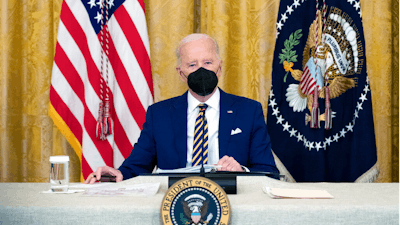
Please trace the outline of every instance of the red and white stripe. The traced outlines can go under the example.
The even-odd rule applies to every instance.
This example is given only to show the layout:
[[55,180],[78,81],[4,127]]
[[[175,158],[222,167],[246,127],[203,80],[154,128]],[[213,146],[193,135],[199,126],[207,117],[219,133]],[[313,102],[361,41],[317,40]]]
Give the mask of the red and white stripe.
[[300,86],[302,93],[308,95],[312,94],[316,86],[317,86],[316,81],[311,75],[310,71],[308,66],[306,66],[303,71],[302,78],[301,76]]
[[[127,0],[117,9],[109,20],[108,25],[110,30],[109,49],[109,59],[110,63],[109,74],[110,99],[112,99],[111,114],[115,124],[114,134],[107,136],[106,142],[96,139],[96,123],[100,98],[100,71],[101,65],[100,58],[101,54],[100,33],[97,35],[91,25],[89,16],[82,2],[74,0],[65,0],[62,6],[52,75],[50,95],[50,103],[69,129],[73,136],[80,144],[82,155],[82,174],[84,178],[101,166],[105,165],[118,168],[126,157],[130,154],[133,144],[137,141],[145,119],[146,110],[153,102],[153,87],[150,60],[150,49],[145,17],[143,0]],[[78,154],[80,149],[75,149]]]

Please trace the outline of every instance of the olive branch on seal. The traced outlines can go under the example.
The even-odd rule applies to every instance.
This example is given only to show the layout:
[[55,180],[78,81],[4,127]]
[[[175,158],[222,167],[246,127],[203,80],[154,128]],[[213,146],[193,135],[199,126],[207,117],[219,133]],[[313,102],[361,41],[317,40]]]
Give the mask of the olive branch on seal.
[[284,82],[286,82],[286,79],[289,72],[293,72],[293,62],[297,62],[297,59],[296,50],[292,50],[294,46],[298,45],[300,42],[299,40],[302,36],[301,31],[302,33],[302,29],[298,29],[298,30],[291,34],[290,33],[289,39],[286,39],[284,43],[285,48],[283,49],[281,54],[279,54],[280,64],[284,63],[283,64],[284,68],[287,73],[286,73],[284,78]]

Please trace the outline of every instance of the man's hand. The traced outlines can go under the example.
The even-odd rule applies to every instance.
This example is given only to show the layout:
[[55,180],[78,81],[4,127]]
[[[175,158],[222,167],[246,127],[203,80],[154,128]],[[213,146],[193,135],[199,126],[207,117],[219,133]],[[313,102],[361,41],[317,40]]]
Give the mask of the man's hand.
[[[116,182],[119,182],[123,180],[123,176],[121,172],[111,167],[105,166],[101,167],[98,167],[96,171],[90,174],[85,181],[85,184],[92,184],[96,181],[101,179],[101,175],[109,175],[116,176]],[[96,177],[93,176],[95,175]]]
[[220,168],[218,168],[218,171],[233,171],[244,172],[244,171],[241,166],[233,157],[230,157],[226,155],[220,159],[217,164],[223,166]]

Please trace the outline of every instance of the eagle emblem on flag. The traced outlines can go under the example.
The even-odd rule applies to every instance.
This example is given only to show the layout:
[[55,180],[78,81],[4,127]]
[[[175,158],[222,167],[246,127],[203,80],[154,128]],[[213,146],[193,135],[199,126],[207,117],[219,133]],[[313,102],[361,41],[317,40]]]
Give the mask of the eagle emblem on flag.
[[[294,112],[302,112],[307,108],[311,113],[314,100],[313,94],[317,94],[318,98],[325,98],[327,90],[329,90],[329,99],[336,98],[351,88],[355,87],[357,79],[351,76],[358,71],[358,57],[356,33],[346,20],[337,14],[331,13],[327,22],[330,25],[326,29],[324,34],[322,34],[322,17],[319,13],[318,22],[316,18],[309,28],[309,33],[303,53],[303,70],[296,69],[292,69],[293,62],[283,61],[283,65],[286,71],[290,73],[295,80],[300,82],[299,84],[295,83],[289,85],[286,94],[286,100],[293,109]],[[301,29],[292,34],[294,38],[301,37]],[[306,124],[311,120],[310,116],[306,112],[305,119]],[[317,118],[321,121],[325,121],[325,112]],[[354,54],[350,54],[350,48]]]

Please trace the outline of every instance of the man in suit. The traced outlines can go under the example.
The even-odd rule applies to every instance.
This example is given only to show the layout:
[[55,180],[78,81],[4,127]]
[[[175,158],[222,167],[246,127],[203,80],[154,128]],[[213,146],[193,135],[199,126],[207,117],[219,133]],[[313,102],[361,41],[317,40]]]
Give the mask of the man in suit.
[[222,61],[219,56],[218,44],[206,34],[191,34],[183,39],[177,49],[178,66],[176,69],[181,80],[188,84],[189,90],[183,95],[156,103],[150,106],[146,114],[146,120],[139,138],[130,155],[117,170],[108,166],[100,167],[86,179],[86,183],[93,183],[100,178],[102,174],[110,174],[116,176],[117,182],[137,176],[144,173],[150,173],[156,165],[161,169],[175,169],[204,164],[216,164],[222,166],[217,170],[226,171],[258,171],[278,173],[271,150],[270,138],[267,131],[261,104],[253,100],[225,93],[217,87],[218,79],[221,75]]

